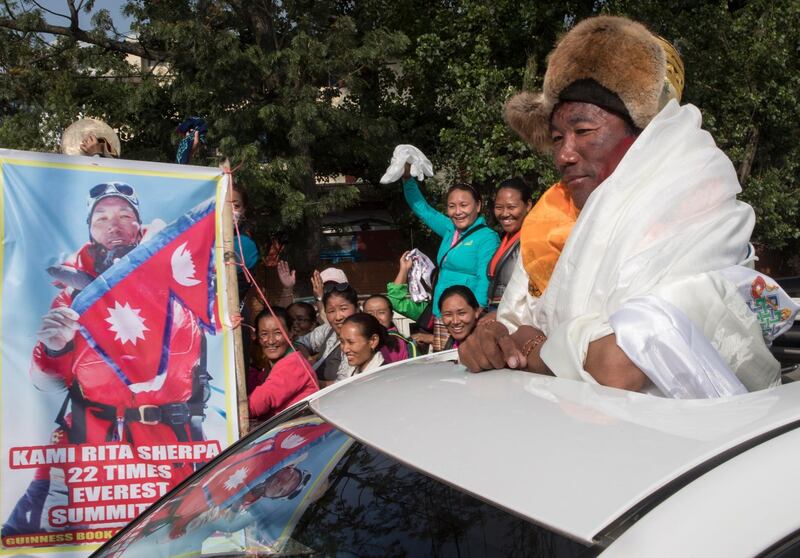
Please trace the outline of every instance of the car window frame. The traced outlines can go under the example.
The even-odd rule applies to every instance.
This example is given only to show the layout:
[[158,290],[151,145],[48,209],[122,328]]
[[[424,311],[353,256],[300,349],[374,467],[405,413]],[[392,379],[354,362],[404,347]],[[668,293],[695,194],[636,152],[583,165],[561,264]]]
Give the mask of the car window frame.
[[298,417],[307,412],[312,415],[317,416],[311,409],[308,400],[292,406],[264,422],[255,428],[223,450],[220,454],[204,465],[201,469],[184,479],[160,498],[154,502],[143,512],[123,527],[113,536],[102,544],[95,552],[97,552],[103,548],[115,544],[117,540],[123,538],[126,534],[148,518],[164,502],[173,498],[175,493],[195,480],[195,474],[200,471],[213,468],[219,461],[226,459],[229,455],[238,451],[239,447],[248,444],[254,439],[269,431],[276,425]]
[[[800,527],[798,529],[776,542],[758,554],[756,558],[783,558],[796,555],[797,554],[785,555],[783,553],[800,543]],[[796,547],[794,550],[798,550]]]
[[610,541],[605,545],[596,537],[590,545],[568,532],[564,531],[537,519],[524,515],[518,511],[457,484],[450,480],[434,473],[423,469],[401,456],[387,451],[380,446],[370,442],[346,426],[339,426],[325,413],[315,406],[313,400],[309,405],[311,412],[320,418],[359,443],[375,449],[408,468],[435,481],[447,486],[508,514],[585,546],[586,550],[582,556],[591,557],[596,555],[607,547]]
[[795,420],[739,443],[686,471],[633,505],[594,537],[595,542],[602,548],[607,548],[645,515],[675,494],[702,476],[739,455],[774,438],[800,428],[800,420]]
[[[496,509],[503,513],[513,516],[532,525],[583,545],[586,543],[568,534],[523,515],[498,503],[485,498],[452,482],[420,469],[402,458],[391,454],[367,442],[347,429],[338,426],[315,409],[312,401],[305,401],[289,408],[261,424],[243,437],[231,444],[201,469],[211,471],[219,462],[224,460],[244,446],[283,423],[305,416],[316,417],[338,430],[358,443],[382,454],[413,471]],[[166,494],[154,502],[142,513],[122,528],[112,537],[103,543],[94,553],[98,553],[103,549],[113,545],[137,527],[141,522],[145,522],[163,503],[174,498],[176,493],[182,490],[187,485],[196,482],[196,473],[193,473],[175,486]],[[604,548],[596,543],[585,547],[581,554],[581,558],[590,558],[598,555]]]

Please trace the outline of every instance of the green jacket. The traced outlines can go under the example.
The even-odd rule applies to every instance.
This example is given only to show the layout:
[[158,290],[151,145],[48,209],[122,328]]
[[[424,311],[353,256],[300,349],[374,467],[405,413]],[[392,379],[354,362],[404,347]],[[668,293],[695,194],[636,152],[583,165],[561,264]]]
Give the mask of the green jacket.
[[390,300],[395,311],[415,321],[417,320],[429,302],[415,302],[410,298],[407,284],[403,284],[387,283],[387,297]]

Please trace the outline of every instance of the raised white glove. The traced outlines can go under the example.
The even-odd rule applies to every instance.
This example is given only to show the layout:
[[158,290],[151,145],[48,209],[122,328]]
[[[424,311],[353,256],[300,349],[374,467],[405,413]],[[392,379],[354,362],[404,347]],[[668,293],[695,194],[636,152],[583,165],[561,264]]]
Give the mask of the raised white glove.
[[432,163],[419,149],[412,145],[404,144],[399,144],[395,149],[390,164],[385,173],[380,180],[381,183],[386,184],[394,182],[400,179],[403,175],[405,164],[408,163],[411,165],[410,173],[419,181],[423,181],[426,176],[433,177],[433,172]]
[[60,351],[64,349],[69,342],[73,340],[76,332],[79,328],[78,320],[80,315],[69,307],[57,307],[49,310],[42,318],[42,327],[37,333],[37,339],[52,351]]

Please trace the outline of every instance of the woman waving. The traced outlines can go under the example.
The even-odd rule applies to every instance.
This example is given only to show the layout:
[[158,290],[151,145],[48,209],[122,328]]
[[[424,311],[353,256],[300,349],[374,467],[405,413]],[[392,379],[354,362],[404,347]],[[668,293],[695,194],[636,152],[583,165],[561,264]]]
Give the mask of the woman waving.
[[[434,286],[432,308],[434,317],[433,330],[433,350],[441,350],[448,337],[447,331],[440,319],[439,299],[443,290],[452,285],[464,285],[474,293],[481,306],[486,306],[488,301],[489,280],[486,271],[491,259],[500,243],[497,233],[487,226],[484,218],[481,214],[481,198],[476,189],[467,184],[454,184],[448,188],[446,195],[446,214],[440,213],[427,202],[420,191],[416,178],[412,174],[412,166],[407,155],[403,162],[403,187],[406,200],[413,212],[442,239],[437,255],[438,277]],[[400,146],[395,151],[392,167],[396,166],[399,148],[412,146]],[[412,149],[419,155],[412,155],[427,160],[417,148]],[[423,328],[428,324],[420,324]]]

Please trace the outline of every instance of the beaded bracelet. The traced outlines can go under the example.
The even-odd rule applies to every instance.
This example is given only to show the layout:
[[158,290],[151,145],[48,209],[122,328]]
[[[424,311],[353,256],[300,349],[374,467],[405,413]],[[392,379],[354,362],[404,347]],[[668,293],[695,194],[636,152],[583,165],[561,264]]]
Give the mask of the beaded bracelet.
[[537,346],[543,343],[547,338],[543,335],[537,335],[531,339],[526,342],[523,346],[522,351],[523,356],[527,358],[531,351]]

